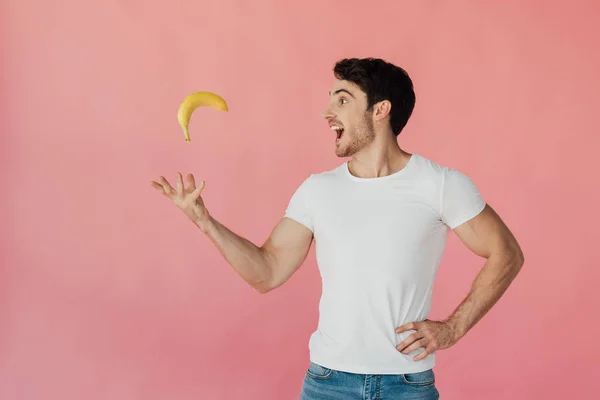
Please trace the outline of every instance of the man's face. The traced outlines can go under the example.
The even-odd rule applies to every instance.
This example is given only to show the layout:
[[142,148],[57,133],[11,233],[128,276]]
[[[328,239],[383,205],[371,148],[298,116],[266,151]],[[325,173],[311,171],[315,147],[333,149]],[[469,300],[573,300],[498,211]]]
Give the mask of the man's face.
[[372,142],[375,136],[371,114],[367,109],[367,98],[365,93],[355,84],[351,82],[337,79],[330,93],[330,102],[323,114],[335,136],[335,149],[337,157],[350,157],[365,147]]

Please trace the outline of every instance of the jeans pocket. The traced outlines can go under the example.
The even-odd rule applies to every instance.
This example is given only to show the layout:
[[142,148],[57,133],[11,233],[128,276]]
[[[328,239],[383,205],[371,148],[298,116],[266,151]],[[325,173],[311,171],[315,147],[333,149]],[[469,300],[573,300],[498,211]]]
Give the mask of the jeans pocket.
[[318,380],[322,380],[329,379],[333,373],[333,370],[312,362],[311,361],[306,373],[310,378]]
[[408,385],[415,386],[427,386],[435,384],[435,375],[432,368],[428,370],[422,372],[403,374],[401,375],[404,383]]

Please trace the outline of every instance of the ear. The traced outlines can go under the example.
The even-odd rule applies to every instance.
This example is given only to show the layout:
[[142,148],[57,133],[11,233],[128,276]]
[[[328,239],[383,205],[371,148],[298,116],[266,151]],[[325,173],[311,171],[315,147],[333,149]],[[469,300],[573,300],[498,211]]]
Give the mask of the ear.
[[387,100],[383,100],[383,101],[376,103],[373,108],[374,108],[374,117],[375,121],[380,121],[388,117],[391,111],[391,102]]

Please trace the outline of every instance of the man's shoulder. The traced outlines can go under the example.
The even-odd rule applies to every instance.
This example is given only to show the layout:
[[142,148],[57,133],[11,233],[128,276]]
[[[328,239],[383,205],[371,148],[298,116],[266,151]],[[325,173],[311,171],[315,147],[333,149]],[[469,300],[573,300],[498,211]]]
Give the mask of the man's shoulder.
[[302,193],[311,196],[316,193],[321,192],[333,186],[334,181],[338,180],[343,172],[342,168],[343,168],[345,164],[341,164],[331,169],[319,172],[315,172],[309,173],[303,177],[296,189],[296,193]]
[[436,161],[431,158],[415,153],[412,157],[420,172],[432,174],[436,175],[443,174],[449,169],[449,167]]
[[443,180],[449,176],[460,175],[466,175],[464,172],[448,164],[436,161],[434,159],[424,156],[417,154],[412,155],[416,157],[416,164],[418,164],[419,170],[421,173],[439,177]]
[[344,170],[346,167],[346,163],[342,163],[330,169],[319,172],[312,173],[307,177],[306,181],[313,185],[317,185],[328,184],[335,180],[339,179],[343,176]]
[[[447,164],[443,164],[424,157],[420,157],[420,161],[422,165],[422,171],[428,171],[429,177],[435,179],[429,179],[430,182],[435,182],[435,186],[445,194],[456,192],[462,193],[475,192],[477,191],[477,187],[474,182],[469,173],[459,168]],[[422,176],[426,176],[425,172]]]

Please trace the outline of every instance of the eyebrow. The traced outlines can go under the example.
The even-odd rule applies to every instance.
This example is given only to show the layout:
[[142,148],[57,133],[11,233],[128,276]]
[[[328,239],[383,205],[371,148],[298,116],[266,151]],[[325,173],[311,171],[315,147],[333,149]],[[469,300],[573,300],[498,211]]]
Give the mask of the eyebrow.
[[[354,98],[354,97],[348,90],[344,89],[340,89],[336,90],[333,94],[333,95],[337,95],[338,93],[343,92],[347,93],[349,95]],[[330,91],[329,93],[330,97],[332,95]]]

